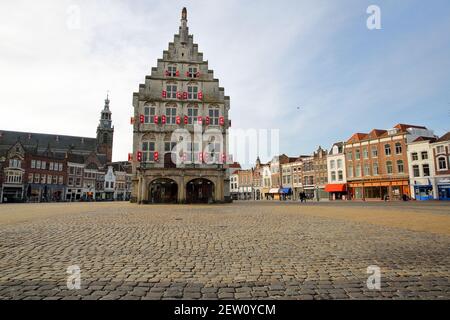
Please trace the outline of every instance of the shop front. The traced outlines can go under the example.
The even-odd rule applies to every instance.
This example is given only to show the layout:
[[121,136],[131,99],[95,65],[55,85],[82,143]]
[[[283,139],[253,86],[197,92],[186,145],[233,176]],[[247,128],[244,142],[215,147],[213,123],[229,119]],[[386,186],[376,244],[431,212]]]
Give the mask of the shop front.
[[450,200],[450,178],[442,178],[437,180],[438,198],[440,200],[446,201]]
[[410,197],[409,180],[387,180],[389,181],[365,182],[350,182],[348,190],[349,192],[349,197],[353,200],[401,200],[403,196]]
[[421,201],[429,200],[433,200],[433,186],[431,185],[414,185],[414,196],[416,200]]
[[269,191],[269,198],[273,200],[280,200],[280,189],[278,188],[271,188]]
[[290,188],[281,188],[280,190],[280,194],[283,200],[289,200],[287,199],[291,200],[292,198],[292,189]]
[[325,191],[329,193],[329,199],[332,200],[346,200],[347,192],[347,185],[345,184],[327,184],[325,187]]

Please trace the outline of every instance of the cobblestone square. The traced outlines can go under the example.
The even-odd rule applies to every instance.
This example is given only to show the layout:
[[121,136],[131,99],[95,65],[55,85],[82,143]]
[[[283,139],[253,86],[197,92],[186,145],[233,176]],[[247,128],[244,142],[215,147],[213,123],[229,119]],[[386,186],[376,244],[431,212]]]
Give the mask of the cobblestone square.
[[[450,205],[442,202],[416,203],[306,203],[263,202],[237,202],[226,205],[161,205],[143,206],[127,203],[77,203],[0,205],[0,299],[87,299],[91,300],[122,299],[419,299],[450,299]],[[81,273],[81,289],[72,291],[67,288],[67,267],[79,265]],[[367,289],[367,268],[373,265],[381,268],[381,290]]]

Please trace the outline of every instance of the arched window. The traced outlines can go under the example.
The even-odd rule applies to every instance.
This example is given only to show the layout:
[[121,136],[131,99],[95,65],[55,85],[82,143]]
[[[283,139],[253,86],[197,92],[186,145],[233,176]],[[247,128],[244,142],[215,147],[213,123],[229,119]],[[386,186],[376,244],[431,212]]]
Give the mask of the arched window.
[[208,113],[210,120],[210,125],[214,125],[215,126],[219,125],[219,121],[220,113],[219,107],[211,106],[208,111]]
[[176,119],[177,111],[176,104],[168,104],[167,106],[166,104],[166,109],[165,113],[166,117],[166,123],[169,124],[176,124]]
[[395,148],[396,154],[401,154],[402,152],[402,147],[401,143],[397,142],[395,145]]
[[188,85],[188,99],[191,100],[197,100],[198,98],[198,86],[195,84],[192,84]]
[[170,99],[176,99],[177,97],[177,83],[175,82],[168,82],[166,86],[166,90],[167,98]]
[[193,124],[197,122],[198,115],[199,111],[197,106],[193,105],[188,105],[188,124]]
[[403,160],[398,160],[397,163],[397,167],[398,173],[404,173],[404,164]]
[[153,105],[146,104],[144,107],[144,123],[148,124],[149,123],[153,123],[153,118],[156,114],[156,107],[157,106]]
[[386,156],[390,156],[391,154],[391,148],[390,144],[385,144],[384,149],[385,147],[385,154]]
[[156,150],[154,141],[143,141],[142,144],[142,161],[145,162],[149,162],[154,161],[154,153]]
[[439,157],[438,160],[438,164],[439,170],[445,170],[447,169],[447,165],[446,158],[444,157]]
[[392,174],[393,172],[393,166],[392,161],[387,161],[386,164],[386,170],[387,174]]

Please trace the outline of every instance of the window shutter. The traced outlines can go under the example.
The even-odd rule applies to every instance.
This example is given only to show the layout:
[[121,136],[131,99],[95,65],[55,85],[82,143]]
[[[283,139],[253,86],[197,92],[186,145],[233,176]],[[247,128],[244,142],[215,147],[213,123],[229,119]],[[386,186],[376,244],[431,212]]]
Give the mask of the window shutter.
[[169,71],[167,69],[165,72],[166,77],[167,76],[169,76]]
[[198,124],[202,125],[203,121],[203,119],[200,115],[197,119],[198,120]]
[[140,117],[140,123],[144,123],[145,118],[144,115],[141,114]]
[[180,73],[177,69],[176,73],[176,77],[179,77],[180,75]]
[[163,115],[162,114],[161,119],[162,124],[166,124],[166,117],[167,116]]
[[198,93],[198,99],[201,100],[203,99],[203,92],[201,91],[199,92]]
[[128,161],[130,161],[128,162],[133,161],[133,154],[132,153],[128,153]]
[[188,93],[187,92],[183,92],[183,99],[187,99],[188,97]]
[[224,117],[220,117],[219,119],[219,123],[222,127],[225,123],[224,120]]
[[158,116],[154,116],[154,123],[157,124],[158,124],[159,120],[159,117]]
[[162,97],[165,98],[167,97],[167,91],[163,90],[162,93]]
[[182,93],[181,92],[177,92],[177,99],[182,99]]
[[154,160],[156,163],[159,159],[159,153],[158,152],[154,152]]
[[208,115],[205,119],[206,125],[209,125],[210,123],[210,119]]
[[181,117],[180,116],[176,116],[176,124],[179,124],[177,125],[181,124]]
[[139,151],[137,153],[137,161],[140,162],[142,161],[142,153],[143,152]]
[[189,78],[189,72],[187,70],[185,74],[187,78],[188,76]]
[[188,116],[184,116],[184,124],[188,124]]
[[130,120],[130,124],[133,125],[135,121],[134,122],[134,117],[131,117]]

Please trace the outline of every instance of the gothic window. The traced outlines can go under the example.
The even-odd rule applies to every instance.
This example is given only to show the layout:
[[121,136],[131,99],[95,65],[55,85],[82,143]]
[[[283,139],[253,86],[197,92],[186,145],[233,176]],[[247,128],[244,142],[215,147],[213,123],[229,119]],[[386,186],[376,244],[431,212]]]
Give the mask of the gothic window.
[[148,124],[149,123],[153,123],[153,117],[155,116],[156,112],[156,108],[153,106],[145,106],[144,109],[144,123]]
[[176,99],[177,97],[177,85],[175,84],[167,84],[166,88],[167,96],[168,99]]
[[176,115],[177,111],[176,107],[172,106],[168,107],[166,107],[166,123],[169,124],[176,124]]
[[142,144],[142,158],[143,162],[149,162],[154,161],[155,143],[156,142],[150,141],[144,141]]
[[176,76],[177,68],[175,65],[169,65],[168,68],[168,76],[173,77],[175,77]]
[[194,106],[189,106],[188,109],[188,124],[192,124],[196,123],[198,115],[198,108]]
[[197,100],[198,98],[198,86],[196,85],[188,85],[188,99],[191,100]]
[[219,125],[219,114],[220,116],[219,108],[217,107],[211,107],[209,110],[210,125]]
[[197,73],[198,71],[197,67],[189,67],[188,70],[188,76],[191,78],[195,78],[197,77]]

